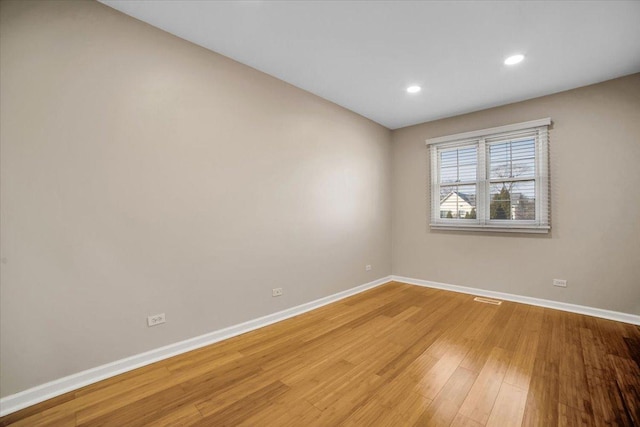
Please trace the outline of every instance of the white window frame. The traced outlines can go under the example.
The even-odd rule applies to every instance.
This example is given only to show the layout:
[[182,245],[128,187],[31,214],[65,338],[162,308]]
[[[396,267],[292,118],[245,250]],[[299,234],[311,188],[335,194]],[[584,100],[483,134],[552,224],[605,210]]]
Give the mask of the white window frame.
[[[430,149],[430,179],[431,220],[430,225],[431,229],[449,230],[485,231],[534,233],[548,233],[550,229],[549,199],[548,128],[551,124],[551,118],[537,120],[463,133],[427,139],[426,144]],[[489,218],[490,208],[490,186],[491,182],[488,167],[489,146],[498,139],[502,141],[515,141],[524,134],[528,140],[534,135],[535,140],[535,170],[534,177],[501,179],[500,181],[516,181],[520,180],[535,181],[535,220],[493,220]],[[440,218],[440,153],[446,150],[463,148],[464,147],[477,147],[477,170],[475,182],[457,183],[459,184],[476,184],[476,219],[462,219]]]

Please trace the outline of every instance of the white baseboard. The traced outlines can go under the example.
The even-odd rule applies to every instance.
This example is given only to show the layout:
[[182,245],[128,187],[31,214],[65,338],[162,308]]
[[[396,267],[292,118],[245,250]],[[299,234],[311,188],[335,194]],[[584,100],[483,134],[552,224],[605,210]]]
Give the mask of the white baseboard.
[[441,283],[424,280],[392,275],[391,280],[419,286],[440,289],[462,293],[499,299],[543,307],[608,319],[636,325],[640,325],[640,316],[632,314],[613,311],[561,302],[530,297],[469,287]]
[[196,337],[162,347],[64,377],[0,399],[0,417],[57,396],[122,373],[227,339],[301,314],[378,286],[390,281],[392,276],[387,276],[365,284],[322,298],[284,310]]

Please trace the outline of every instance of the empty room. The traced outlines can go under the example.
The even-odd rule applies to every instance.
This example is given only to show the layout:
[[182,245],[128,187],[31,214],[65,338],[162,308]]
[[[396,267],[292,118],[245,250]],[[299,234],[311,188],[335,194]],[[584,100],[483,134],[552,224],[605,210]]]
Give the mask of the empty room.
[[640,426],[640,1],[416,1],[0,0],[0,426]]

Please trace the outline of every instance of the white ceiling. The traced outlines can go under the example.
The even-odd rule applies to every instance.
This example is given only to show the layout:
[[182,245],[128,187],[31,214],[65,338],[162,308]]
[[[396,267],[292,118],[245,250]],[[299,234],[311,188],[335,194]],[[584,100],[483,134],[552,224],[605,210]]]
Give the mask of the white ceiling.
[[[111,7],[192,42],[227,56],[343,106],[391,129],[549,94],[633,73],[640,71],[640,1],[429,1],[252,1],[100,0]],[[503,59],[514,53],[526,54],[525,62],[512,67],[504,66]],[[407,94],[404,88],[413,84],[422,85],[423,91],[417,94]]]

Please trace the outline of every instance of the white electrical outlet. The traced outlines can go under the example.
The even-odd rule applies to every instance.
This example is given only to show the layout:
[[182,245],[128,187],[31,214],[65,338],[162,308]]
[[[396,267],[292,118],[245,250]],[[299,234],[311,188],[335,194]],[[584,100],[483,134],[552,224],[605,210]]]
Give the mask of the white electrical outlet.
[[365,271],[370,271],[372,270],[372,266],[370,265],[366,265],[365,267]]
[[567,280],[561,279],[553,279],[553,285],[559,287],[567,287]]
[[166,322],[165,313],[162,313],[153,315],[147,317],[148,326],[150,327],[165,323]]
[[283,288],[275,288],[273,289],[272,290],[272,295],[273,297],[282,296],[283,294]]

